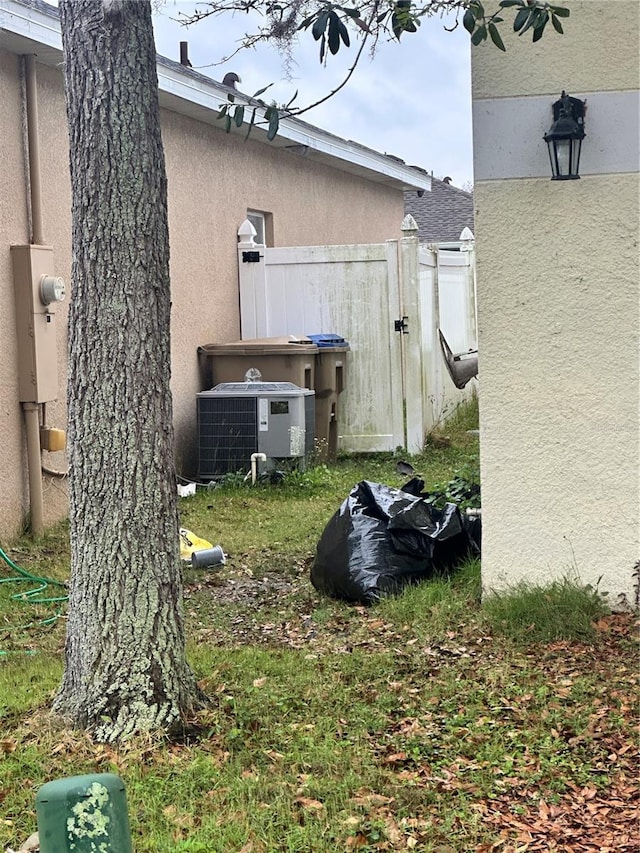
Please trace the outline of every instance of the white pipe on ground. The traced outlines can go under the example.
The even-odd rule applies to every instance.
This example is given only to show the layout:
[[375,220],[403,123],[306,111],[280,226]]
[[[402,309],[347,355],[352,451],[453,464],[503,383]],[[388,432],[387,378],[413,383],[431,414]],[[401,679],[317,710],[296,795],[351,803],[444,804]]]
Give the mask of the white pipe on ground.
[[265,454],[260,452],[256,452],[251,455],[251,474],[252,484],[255,484],[257,477],[257,462],[260,461],[266,462],[267,458]]

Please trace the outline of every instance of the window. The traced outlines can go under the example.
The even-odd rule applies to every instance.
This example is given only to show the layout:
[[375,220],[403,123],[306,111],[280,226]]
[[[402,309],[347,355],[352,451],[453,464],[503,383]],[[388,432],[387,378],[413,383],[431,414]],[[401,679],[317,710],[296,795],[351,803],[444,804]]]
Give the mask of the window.
[[272,214],[267,212],[252,210],[247,210],[247,218],[256,230],[255,242],[258,244],[273,246],[273,235]]

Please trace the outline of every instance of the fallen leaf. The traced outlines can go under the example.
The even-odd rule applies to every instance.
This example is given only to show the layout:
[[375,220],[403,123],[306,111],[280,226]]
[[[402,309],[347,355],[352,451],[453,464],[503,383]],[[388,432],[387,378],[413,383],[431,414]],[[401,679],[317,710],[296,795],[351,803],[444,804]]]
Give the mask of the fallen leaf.
[[298,796],[294,801],[295,804],[300,806],[305,809],[320,810],[324,808],[324,805],[320,801],[310,798],[302,796]]

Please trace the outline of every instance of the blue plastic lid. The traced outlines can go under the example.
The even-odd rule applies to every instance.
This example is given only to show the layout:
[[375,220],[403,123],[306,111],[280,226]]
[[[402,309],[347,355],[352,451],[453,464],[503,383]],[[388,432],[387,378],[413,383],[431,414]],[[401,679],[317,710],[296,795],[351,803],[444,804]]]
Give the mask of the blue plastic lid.
[[344,347],[349,346],[348,342],[342,337],[336,334],[327,333],[323,334],[317,334],[307,335],[307,338],[317,345],[319,348],[326,347],[338,347],[336,346]]

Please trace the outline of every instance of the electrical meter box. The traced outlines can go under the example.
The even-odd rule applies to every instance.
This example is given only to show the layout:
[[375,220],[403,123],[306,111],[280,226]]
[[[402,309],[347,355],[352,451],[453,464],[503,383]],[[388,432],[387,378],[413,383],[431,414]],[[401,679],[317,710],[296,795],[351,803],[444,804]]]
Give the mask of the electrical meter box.
[[55,400],[58,396],[57,345],[57,325],[55,321],[57,303],[64,299],[65,289],[63,280],[53,274],[53,251],[51,247],[35,245],[11,245],[15,297],[16,328],[18,359],[19,402],[41,403]]
[[125,786],[121,779],[113,774],[91,774],[60,779],[44,784],[39,790],[36,797],[36,808],[40,853],[93,853],[98,850],[102,853],[132,853],[132,844],[126,802]]
[[273,471],[284,461],[303,470],[314,447],[315,393],[289,382],[272,382],[248,381],[223,383],[197,395],[199,479],[204,480],[226,473],[250,469],[252,453],[262,453],[267,457],[263,467]]

